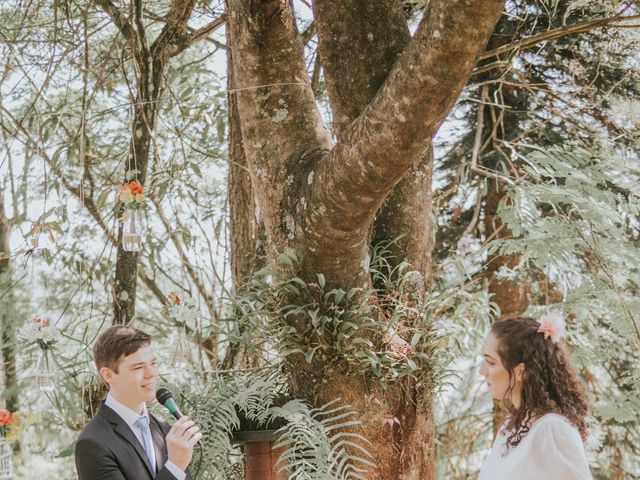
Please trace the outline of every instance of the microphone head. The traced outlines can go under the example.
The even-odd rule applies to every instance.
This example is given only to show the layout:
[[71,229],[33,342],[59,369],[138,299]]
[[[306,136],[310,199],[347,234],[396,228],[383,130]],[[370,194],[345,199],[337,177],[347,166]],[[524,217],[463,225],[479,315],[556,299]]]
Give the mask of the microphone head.
[[156,391],[156,398],[158,402],[162,405],[178,420],[183,415],[173,397],[172,393],[168,389],[164,388],[161,388]]
[[165,404],[167,400],[172,399],[173,399],[173,396],[171,392],[166,388],[161,388],[156,391],[156,398],[159,403],[163,405]]

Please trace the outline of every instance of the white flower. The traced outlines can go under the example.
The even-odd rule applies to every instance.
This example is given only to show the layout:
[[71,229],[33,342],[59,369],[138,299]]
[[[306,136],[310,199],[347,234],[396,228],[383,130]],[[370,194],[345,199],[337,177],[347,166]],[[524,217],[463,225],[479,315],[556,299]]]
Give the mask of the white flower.
[[36,323],[35,321],[31,321],[23,326],[20,331],[20,337],[26,341],[33,342],[41,341],[45,343],[52,344],[60,338],[59,330],[54,326],[47,323]]
[[46,327],[41,327],[40,332],[40,339],[44,342],[49,342],[56,341],[59,337],[59,332],[56,328],[52,326]]
[[197,321],[199,315],[197,311],[192,307],[188,305],[184,304],[179,304],[169,307],[168,311],[169,317],[178,322],[182,324],[192,324]]

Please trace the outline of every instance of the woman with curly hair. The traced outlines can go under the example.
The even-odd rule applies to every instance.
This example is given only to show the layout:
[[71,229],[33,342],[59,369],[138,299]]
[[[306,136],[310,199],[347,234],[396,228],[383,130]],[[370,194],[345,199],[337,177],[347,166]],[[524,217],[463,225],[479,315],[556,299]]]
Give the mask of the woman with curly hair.
[[585,393],[576,372],[571,365],[561,341],[565,333],[564,321],[559,313],[553,312],[538,319],[528,318],[514,318],[497,322],[492,327],[483,347],[483,360],[480,370],[494,399],[502,401],[509,413],[499,430],[490,453],[482,467],[478,480],[592,480],[584,451],[583,441],[587,433],[586,415],[588,407]]

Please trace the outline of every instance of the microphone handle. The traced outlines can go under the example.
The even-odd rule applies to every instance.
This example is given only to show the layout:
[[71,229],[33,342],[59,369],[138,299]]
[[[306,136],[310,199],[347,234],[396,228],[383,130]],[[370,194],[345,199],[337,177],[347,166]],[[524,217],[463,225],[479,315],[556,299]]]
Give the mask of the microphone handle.
[[178,420],[183,416],[182,412],[178,409],[171,411],[171,412],[175,419]]

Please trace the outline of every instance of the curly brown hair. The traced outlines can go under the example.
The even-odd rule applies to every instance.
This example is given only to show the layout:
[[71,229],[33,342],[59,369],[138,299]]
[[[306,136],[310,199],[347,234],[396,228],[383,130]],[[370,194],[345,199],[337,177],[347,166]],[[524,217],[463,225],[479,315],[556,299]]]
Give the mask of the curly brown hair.
[[498,352],[503,365],[509,374],[509,388],[504,396],[509,399],[514,383],[514,368],[520,364],[524,364],[524,373],[522,381],[521,400],[518,409],[506,402],[510,414],[506,427],[511,432],[506,441],[507,449],[517,446],[530,429],[531,420],[548,413],[557,413],[567,418],[578,430],[584,440],[587,435],[587,424],[585,419],[588,409],[587,396],[576,371],[570,363],[567,352],[561,342],[555,343],[538,332],[539,324],[536,319],[524,317],[519,317],[499,321],[493,324],[491,331],[498,341]]

